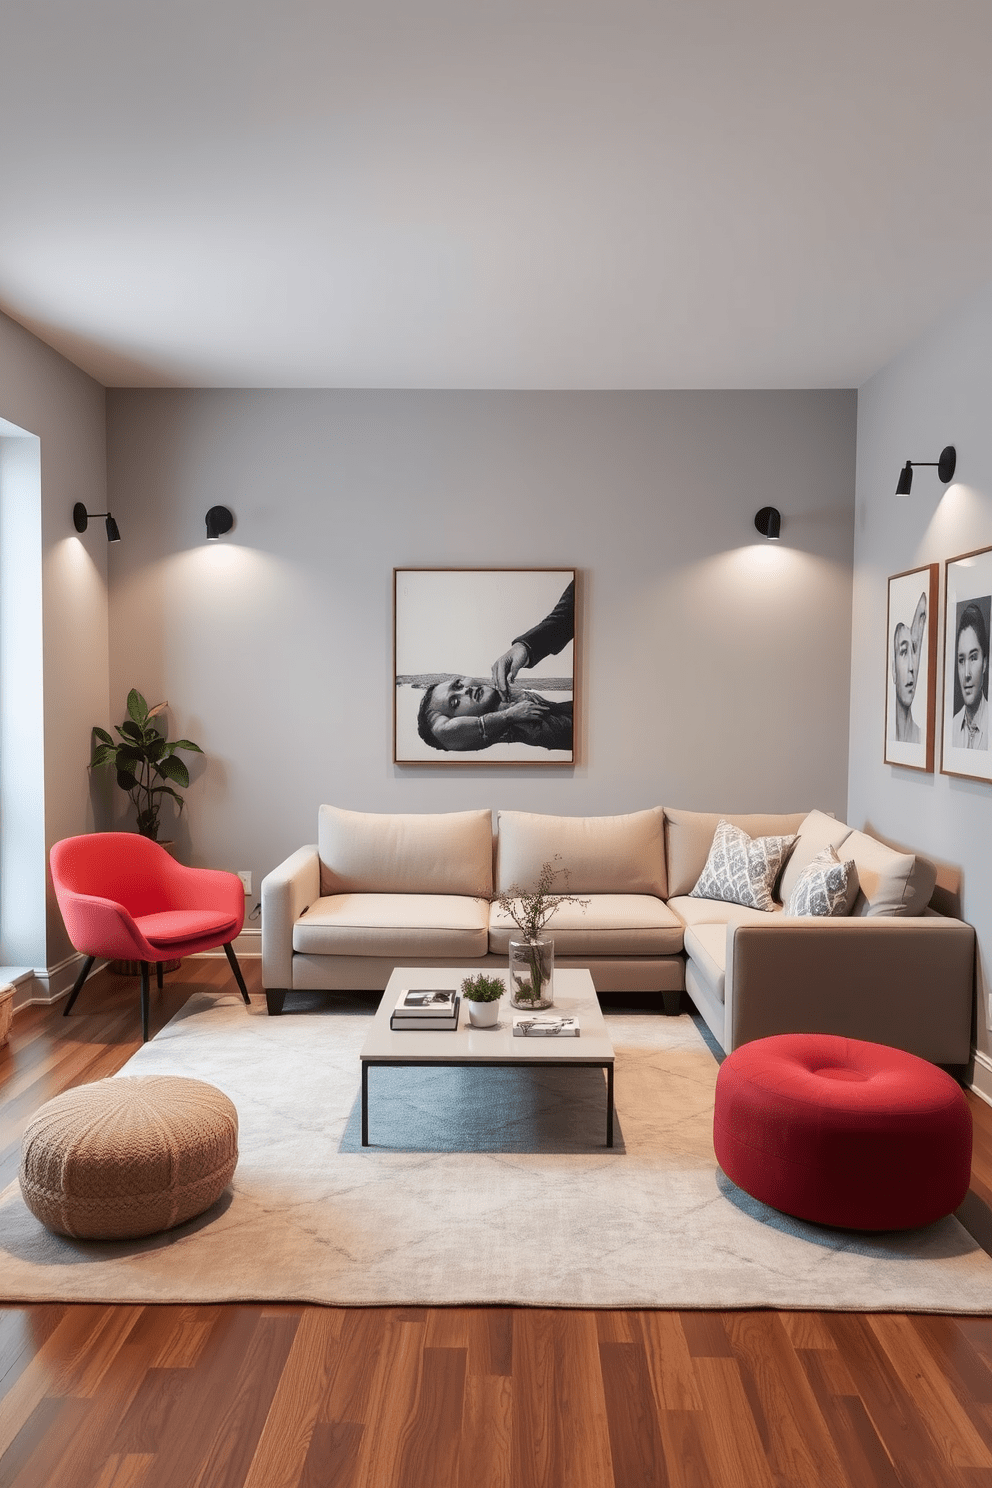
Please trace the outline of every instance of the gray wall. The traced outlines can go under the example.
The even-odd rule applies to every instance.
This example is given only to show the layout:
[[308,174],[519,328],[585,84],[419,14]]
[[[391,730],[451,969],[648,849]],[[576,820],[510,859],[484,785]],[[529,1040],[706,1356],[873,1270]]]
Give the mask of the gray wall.
[[[927,776],[883,763],[887,577],[934,560],[941,563],[941,622],[944,590],[944,559],[992,544],[992,284],[866,384],[859,396],[850,766],[850,813],[852,822],[866,822],[881,835],[924,851],[950,866],[949,879],[960,878],[962,915],[977,927],[980,946],[979,1059],[975,1082],[992,1097],[988,995],[992,942],[992,785],[940,775],[939,724],[936,774]],[[893,495],[899,470],[906,459],[933,460],[949,442],[959,451],[955,481],[945,489],[932,469],[916,471],[910,498]],[[942,668],[938,662],[938,715]]]
[[[71,511],[74,502],[83,501],[92,512],[106,510],[106,437],[104,388],[8,318],[0,314],[0,417],[40,440],[40,533],[34,541],[33,562],[41,561],[41,636],[34,634],[35,619],[25,608],[8,621],[25,627],[26,644],[40,645],[44,668],[43,716],[36,735],[43,740],[43,787],[30,792],[31,831],[38,845],[21,867],[29,882],[20,886],[18,931],[6,952],[41,971],[54,970],[53,988],[72,983],[71,967],[63,964],[72,954],[54,898],[48,890],[46,905],[45,861],[47,849],[59,838],[93,829],[87,772],[92,724],[106,720],[109,695],[107,571],[107,543],[102,521],[92,525],[83,539],[72,528]],[[6,695],[4,708],[21,707],[23,699]]]
[[[853,392],[649,393],[108,392],[110,499],[125,539],[111,554],[111,698],[118,718],[130,685],[171,704],[171,725],[204,746],[176,835],[188,860],[261,874],[314,834],[321,801],[367,810],[444,810],[481,804],[570,814],[618,812],[658,803],[732,810],[823,808],[843,814],[846,804],[855,408]],[[579,763],[575,767],[395,766],[391,763],[392,570],[394,566],[575,566],[581,571]],[[219,544],[204,544],[204,513],[218,501],[236,511],[237,529]],[[767,544],[753,531],[753,513],[769,501],[784,512],[783,543]]]

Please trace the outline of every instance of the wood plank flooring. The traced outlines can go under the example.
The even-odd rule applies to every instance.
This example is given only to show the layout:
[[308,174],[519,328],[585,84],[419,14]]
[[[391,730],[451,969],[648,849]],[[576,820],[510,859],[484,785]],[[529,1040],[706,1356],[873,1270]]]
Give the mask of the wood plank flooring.
[[[38,1305],[0,1308],[0,1488],[669,1488],[992,1488],[992,1318],[770,1312],[612,1312],[498,1308],[342,1309],[289,1306],[128,1306]],[[10,1048],[0,1052],[0,1162],[4,1184],[16,1175],[21,1130],[39,1104],[65,1088],[115,1072],[140,1043],[137,981],[104,972],[88,985],[68,1020],[56,1009],[29,1008],[15,1017]],[[226,962],[187,961],[153,997],[153,1032],[196,990],[229,987]],[[992,1109],[970,1096],[977,1129],[971,1206],[992,1206]],[[257,960],[244,967],[252,995],[261,995]]]

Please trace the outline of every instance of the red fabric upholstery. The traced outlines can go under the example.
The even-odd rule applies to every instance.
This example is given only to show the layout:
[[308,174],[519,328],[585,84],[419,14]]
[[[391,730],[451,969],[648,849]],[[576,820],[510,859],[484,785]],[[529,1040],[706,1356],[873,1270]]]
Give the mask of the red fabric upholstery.
[[68,838],[51,848],[50,863],[56,897],[74,949],[88,955],[153,963],[169,958],[193,954],[232,941],[243,927],[245,890],[236,875],[223,871],[188,868],[176,862],[160,845],[136,834],[111,832]]
[[735,1050],[722,1064],[717,1081],[714,1117],[714,1145],[719,1163],[729,1178],[752,1196],[788,1214],[827,1225],[866,1230],[900,1229],[928,1224],[956,1210],[968,1190],[971,1175],[972,1119],[964,1094],[950,1075],[917,1056],[878,1044],[831,1035],[785,1034],[754,1041]]

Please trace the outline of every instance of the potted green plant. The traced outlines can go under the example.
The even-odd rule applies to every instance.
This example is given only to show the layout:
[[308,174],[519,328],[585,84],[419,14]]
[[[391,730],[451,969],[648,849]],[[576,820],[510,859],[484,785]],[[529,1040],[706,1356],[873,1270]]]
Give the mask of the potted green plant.
[[[557,853],[554,860],[543,863],[536,887],[530,891],[516,884],[494,896],[494,900],[522,933],[522,939],[509,941],[509,963],[512,1005],[530,1010],[547,1008],[553,1005],[554,938],[541,934],[557,907],[568,900],[584,910],[590,901],[576,898],[568,893],[568,870],[563,867],[556,868],[553,864],[561,859]],[[551,892],[558,877],[563,878],[565,892],[556,894]]]
[[177,750],[204,753],[198,745],[187,739],[168,742],[165,730],[155,721],[169,705],[163,702],[150,709],[141,693],[132,687],[127,698],[128,719],[115,728],[121,742],[116,742],[107,731],[95,726],[93,731],[98,741],[94,748],[90,768],[114,765],[118,785],[129,795],[137,810],[137,832],[158,842],[162,798],[167,795],[174,799],[181,811],[184,803],[178,791],[190,785],[187,765],[175,755]]
[[475,976],[464,979],[461,985],[461,994],[468,1003],[470,1022],[479,1027],[493,1026],[498,1022],[499,1008],[499,999],[504,995],[506,988],[502,979],[480,973]]

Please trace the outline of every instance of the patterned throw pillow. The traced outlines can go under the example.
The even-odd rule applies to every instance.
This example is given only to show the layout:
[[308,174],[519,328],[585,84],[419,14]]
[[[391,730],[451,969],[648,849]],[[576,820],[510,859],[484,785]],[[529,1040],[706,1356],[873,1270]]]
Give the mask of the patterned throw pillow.
[[795,884],[786,911],[789,916],[843,916],[849,913],[858,892],[859,884],[856,866],[853,860],[841,861],[835,849],[829,845],[812,859]]
[[796,839],[795,835],[752,838],[743,830],[722,819],[718,823],[705,867],[690,896],[725,901],[760,910],[770,911],[774,908],[773,889],[787,854]]

